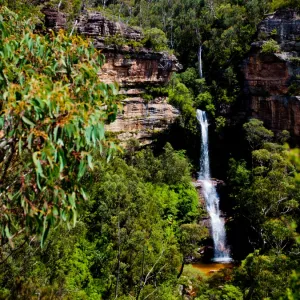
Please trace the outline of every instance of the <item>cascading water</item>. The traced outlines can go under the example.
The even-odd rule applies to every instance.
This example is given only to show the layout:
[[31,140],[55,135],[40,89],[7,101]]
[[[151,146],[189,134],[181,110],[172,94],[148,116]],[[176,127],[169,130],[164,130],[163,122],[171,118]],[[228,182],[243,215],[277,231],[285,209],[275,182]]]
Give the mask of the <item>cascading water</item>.
[[214,256],[213,261],[218,262],[228,262],[232,260],[229,255],[229,250],[226,244],[226,234],[224,224],[224,220],[220,218],[219,201],[219,197],[216,190],[215,186],[211,180],[210,171],[209,155],[208,142],[208,122],[207,117],[205,112],[197,109],[197,119],[201,127],[201,137],[202,135],[200,166],[200,170],[198,179],[202,184],[202,189],[206,204],[206,208],[210,217],[211,221],[212,235],[214,243]]
[[201,79],[203,77],[202,62],[202,45],[200,45],[198,51],[198,55],[199,71],[199,75]]

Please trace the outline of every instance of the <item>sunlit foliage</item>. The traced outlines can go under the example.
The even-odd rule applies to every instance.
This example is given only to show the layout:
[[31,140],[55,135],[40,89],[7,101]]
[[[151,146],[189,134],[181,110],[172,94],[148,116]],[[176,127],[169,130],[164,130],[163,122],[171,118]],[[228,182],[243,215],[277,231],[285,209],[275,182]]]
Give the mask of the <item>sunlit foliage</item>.
[[98,73],[104,60],[104,56],[94,48],[91,43],[77,36],[68,37],[62,31],[57,34],[51,33],[45,36],[35,34],[28,21],[24,21],[3,6],[0,12],[0,28],[1,32],[0,49],[0,165],[1,172],[0,177],[0,216],[1,236],[11,239],[18,231],[41,233],[44,240],[51,225],[61,220],[75,224],[77,215],[77,205],[86,197],[79,181],[86,171],[93,168],[93,158],[90,150],[97,148],[101,152],[106,148],[111,152],[111,144],[105,140],[104,123],[115,119],[117,107],[114,97],[116,90],[114,85],[107,85],[99,81]]

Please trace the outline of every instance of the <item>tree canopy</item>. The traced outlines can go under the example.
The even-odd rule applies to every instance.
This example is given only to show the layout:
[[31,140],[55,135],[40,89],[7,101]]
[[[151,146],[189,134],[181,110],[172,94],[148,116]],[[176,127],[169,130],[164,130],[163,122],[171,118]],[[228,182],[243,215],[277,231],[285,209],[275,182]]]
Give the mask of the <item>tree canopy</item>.
[[[260,0],[97,0],[79,1],[0,0],[0,265],[0,299],[156,299],[160,300],[193,299],[197,300],[252,299],[299,299],[300,240],[299,236],[300,166],[299,149],[292,149],[285,143],[290,140],[288,131],[272,132],[258,119],[237,122],[232,110],[243,94],[240,66],[254,39],[257,26],[264,16],[275,9],[291,7],[299,10],[299,1]],[[101,83],[98,75],[104,62],[104,55],[95,49],[91,40],[76,35],[76,31],[43,32],[41,11],[46,5],[67,14],[70,26],[78,16],[80,10],[96,9],[109,18],[142,28],[145,37],[139,42],[133,40],[129,47],[133,52],[145,45],[154,51],[170,51],[176,54],[183,66],[182,72],[174,75],[166,86],[144,86],[142,97],[148,101],[162,95],[180,111],[180,117],[164,132],[153,136],[153,144],[141,146],[137,140],[129,141],[126,148],[114,145],[115,135],[105,133],[104,125],[115,120],[119,107],[117,85]],[[190,264],[210,256],[213,241],[209,236],[209,227],[202,197],[191,182],[199,168],[199,128],[195,115],[196,108],[207,111],[211,125],[209,131],[212,174],[222,174],[225,183],[218,187],[233,264],[216,272],[206,275]],[[271,39],[262,46],[262,51],[268,55],[278,50],[278,45]],[[120,36],[110,36],[105,42],[123,45],[131,42]],[[224,141],[230,144],[230,151],[223,148]]]

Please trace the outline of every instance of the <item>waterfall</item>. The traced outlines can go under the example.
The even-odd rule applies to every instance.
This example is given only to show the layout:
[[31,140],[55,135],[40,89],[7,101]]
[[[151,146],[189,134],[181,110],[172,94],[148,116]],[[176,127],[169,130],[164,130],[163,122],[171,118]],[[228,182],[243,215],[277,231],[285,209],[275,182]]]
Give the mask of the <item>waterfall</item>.
[[198,51],[198,57],[199,71],[199,75],[201,79],[203,77],[202,64],[202,45],[200,45]]
[[229,249],[226,244],[226,234],[224,224],[224,219],[220,218],[219,201],[219,197],[214,184],[211,180],[210,169],[209,157],[208,136],[208,122],[207,117],[205,112],[197,109],[197,119],[201,127],[201,147],[200,170],[198,179],[202,184],[202,188],[203,194],[206,204],[206,208],[211,220],[212,235],[214,244],[214,256],[213,261],[218,262],[226,262],[231,260],[229,253]]

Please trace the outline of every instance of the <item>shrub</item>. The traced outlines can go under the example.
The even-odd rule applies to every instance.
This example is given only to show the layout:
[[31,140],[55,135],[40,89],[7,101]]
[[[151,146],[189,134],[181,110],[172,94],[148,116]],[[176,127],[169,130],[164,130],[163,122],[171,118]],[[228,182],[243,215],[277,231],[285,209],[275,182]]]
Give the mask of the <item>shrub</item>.
[[271,36],[276,36],[278,33],[276,28],[275,28],[271,31],[270,35],[271,33]]
[[288,94],[292,96],[296,96],[300,95],[300,83],[296,81],[294,82],[289,86],[288,90]]
[[273,0],[271,4],[272,9],[274,10],[284,8],[300,8],[300,4],[298,0]]
[[279,45],[275,40],[271,39],[269,41],[265,42],[262,46],[262,48],[261,53],[265,53],[268,54],[273,53],[280,52],[280,47]]
[[164,32],[161,30],[157,28],[153,28],[149,29],[144,32],[145,36],[142,42],[147,48],[151,48],[156,51],[159,51],[168,50],[167,41],[168,41],[166,36]]
[[[291,62],[297,66],[300,66],[300,57],[292,57],[289,59],[290,61]],[[300,78],[297,78],[298,81]],[[296,75],[296,77],[298,76],[300,75]]]

